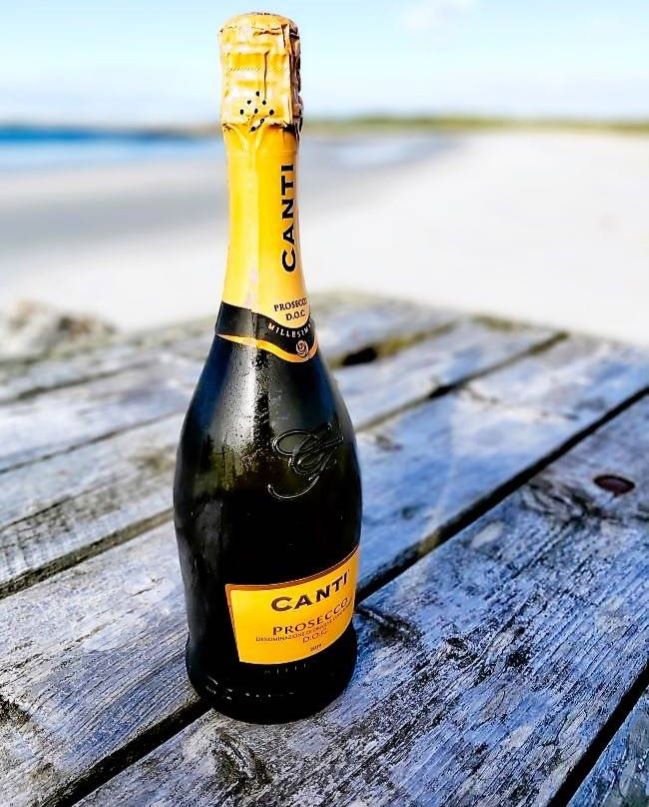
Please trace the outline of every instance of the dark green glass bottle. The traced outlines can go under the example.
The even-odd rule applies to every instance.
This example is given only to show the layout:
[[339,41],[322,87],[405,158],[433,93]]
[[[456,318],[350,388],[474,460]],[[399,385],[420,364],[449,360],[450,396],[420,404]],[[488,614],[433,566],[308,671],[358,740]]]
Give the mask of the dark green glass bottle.
[[174,493],[175,521],[185,589],[189,626],[187,661],[189,677],[198,692],[224,714],[255,722],[286,721],[313,713],[331,701],[348,684],[356,661],[356,638],[351,620],[357,576],[361,509],[360,477],[352,425],[342,400],[320,354],[301,270],[296,196],[298,135],[301,118],[299,91],[299,42],[295,25],[282,17],[255,14],[235,18],[221,31],[224,89],[222,120],[228,159],[230,198],[230,244],[225,285],[214,341],[185,420],[178,452]]

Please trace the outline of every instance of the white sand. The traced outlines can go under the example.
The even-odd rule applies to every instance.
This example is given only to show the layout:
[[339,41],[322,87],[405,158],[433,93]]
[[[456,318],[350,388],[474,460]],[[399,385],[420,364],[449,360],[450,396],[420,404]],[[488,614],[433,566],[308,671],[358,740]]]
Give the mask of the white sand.
[[[320,191],[325,175],[305,160],[303,171],[302,236],[304,263],[310,290],[353,288],[554,325],[649,344],[649,139],[609,135],[501,133],[463,135],[456,148],[402,166],[354,175],[348,183],[342,170]],[[0,307],[20,298],[37,299],[69,309],[93,312],[129,329],[217,312],[226,245],[222,172],[215,163],[185,162],[67,172],[11,180],[0,201],[0,216],[9,215],[17,240],[1,258]],[[126,223],[118,216],[130,203],[133,213]]]

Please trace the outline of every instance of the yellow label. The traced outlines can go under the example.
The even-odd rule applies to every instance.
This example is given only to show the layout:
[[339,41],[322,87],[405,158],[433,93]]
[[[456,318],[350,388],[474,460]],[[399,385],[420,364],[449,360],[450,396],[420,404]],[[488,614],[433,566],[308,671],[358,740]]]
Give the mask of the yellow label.
[[318,349],[302,272],[300,252],[296,194],[297,176],[297,139],[293,131],[273,125],[255,133],[245,132],[239,127],[225,127],[224,134],[227,146],[230,178],[230,241],[222,304],[215,332],[223,338],[269,351],[283,359],[295,362],[309,361]]
[[312,656],[328,647],[344,633],[352,618],[358,569],[359,553],[358,547],[339,564],[314,576],[272,585],[256,585],[250,586],[231,584],[226,585],[226,593],[239,659],[243,662],[255,664],[278,664],[294,662]]
[[309,307],[301,265],[296,194],[297,178],[297,145],[295,135],[282,127],[272,126],[254,136],[237,130],[226,130],[225,137],[228,148],[230,203],[230,238],[223,301],[265,315],[286,328],[301,328],[309,319]]

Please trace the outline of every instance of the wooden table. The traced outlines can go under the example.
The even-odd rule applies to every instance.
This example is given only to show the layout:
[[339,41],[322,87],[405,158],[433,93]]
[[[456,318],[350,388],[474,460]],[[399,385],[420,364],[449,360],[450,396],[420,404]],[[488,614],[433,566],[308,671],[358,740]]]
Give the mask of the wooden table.
[[195,323],[45,357],[33,363],[0,365],[0,547],[0,760],[2,805],[283,805],[539,805],[648,804],[649,773],[649,529],[649,354],[636,348],[546,330],[376,299],[332,300],[322,300],[316,310],[320,338],[355,420],[364,476],[365,508],[358,612],[360,658],[352,685],[338,701],[313,719],[269,728],[238,723],[207,710],[190,689],[184,670],[185,617],[171,514],[171,478],[179,426],[211,336],[210,323]]

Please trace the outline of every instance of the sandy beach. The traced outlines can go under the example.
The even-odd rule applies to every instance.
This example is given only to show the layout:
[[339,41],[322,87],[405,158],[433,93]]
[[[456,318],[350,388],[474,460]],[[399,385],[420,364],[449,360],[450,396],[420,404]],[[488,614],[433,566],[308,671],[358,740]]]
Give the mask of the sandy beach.
[[[558,326],[648,344],[647,304],[649,300],[649,138],[607,134],[585,134],[500,132],[416,139],[404,158],[399,143],[379,138],[305,138],[301,179],[302,249],[309,288],[314,291],[345,288],[399,296],[436,304]],[[0,308],[25,298],[98,315],[128,330],[217,312],[225,260],[227,216],[223,159],[217,152],[189,158],[5,174],[0,202],[1,283]]]

